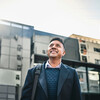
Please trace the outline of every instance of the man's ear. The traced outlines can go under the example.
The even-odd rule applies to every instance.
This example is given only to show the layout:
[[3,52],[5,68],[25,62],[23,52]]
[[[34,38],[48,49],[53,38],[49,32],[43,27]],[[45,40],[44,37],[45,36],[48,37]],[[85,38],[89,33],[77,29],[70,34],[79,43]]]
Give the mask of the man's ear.
[[66,53],[67,52],[63,51],[63,55],[62,55],[63,57]]

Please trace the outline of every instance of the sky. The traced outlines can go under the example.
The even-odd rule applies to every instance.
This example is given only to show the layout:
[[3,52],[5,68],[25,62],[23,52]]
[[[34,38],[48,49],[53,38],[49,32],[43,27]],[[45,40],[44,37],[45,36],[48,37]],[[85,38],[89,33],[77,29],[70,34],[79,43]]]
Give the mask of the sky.
[[100,39],[100,0],[0,0],[0,19],[2,19],[16,22],[20,23],[34,26],[34,29],[42,31],[60,35],[68,37],[69,36],[72,34],[75,34],[93,38]]

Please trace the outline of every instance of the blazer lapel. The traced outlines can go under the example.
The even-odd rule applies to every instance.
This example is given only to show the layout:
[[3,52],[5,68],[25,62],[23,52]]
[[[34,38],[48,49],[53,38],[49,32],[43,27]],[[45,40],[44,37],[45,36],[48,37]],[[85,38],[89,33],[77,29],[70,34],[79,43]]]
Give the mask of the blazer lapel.
[[65,68],[67,67],[63,64],[61,64],[60,73],[58,83],[58,87],[57,96],[58,96],[64,83],[67,78],[69,74],[68,68]]
[[45,93],[48,98],[47,86],[45,74],[45,64],[43,64],[42,67],[41,73],[39,78],[39,82]]

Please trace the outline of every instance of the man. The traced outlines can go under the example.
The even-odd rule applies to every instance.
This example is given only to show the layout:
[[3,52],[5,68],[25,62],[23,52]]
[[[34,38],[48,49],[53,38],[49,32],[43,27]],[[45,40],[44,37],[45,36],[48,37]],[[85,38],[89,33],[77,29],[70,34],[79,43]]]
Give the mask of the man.
[[[55,38],[50,41],[50,42],[47,53],[49,58],[44,64],[43,62],[42,70],[39,79],[36,92],[35,99],[36,100],[81,100],[81,96],[79,80],[76,72],[75,69],[63,64],[61,61],[63,55],[64,57],[65,53],[64,45],[63,41],[59,38]],[[31,100],[32,92],[32,88],[34,80],[34,72],[35,68],[33,68],[28,71],[28,72],[24,86],[22,91],[22,95],[21,100]]]

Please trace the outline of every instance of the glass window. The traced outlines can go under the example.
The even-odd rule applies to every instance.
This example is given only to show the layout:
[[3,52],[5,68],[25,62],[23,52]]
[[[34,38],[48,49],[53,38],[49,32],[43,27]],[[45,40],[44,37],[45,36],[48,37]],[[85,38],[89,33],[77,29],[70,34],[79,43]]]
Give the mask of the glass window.
[[26,37],[31,38],[33,35],[33,29],[32,28],[27,26],[23,26],[23,37]]
[[16,80],[20,80],[20,76],[18,75],[16,75]]
[[15,99],[15,95],[13,94],[8,94],[8,98],[14,100]]
[[17,45],[17,51],[21,51],[22,49],[22,45]]
[[83,62],[87,62],[87,57],[86,56],[82,56],[82,60]]
[[82,54],[86,54],[87,53],[86,46],[85,44],[81,44],[81,52]]
[[99,83],[100,77],[100,70],[93,68],[88,68],[88,72],[89,84],[89,92],[94,93],[100,93],[99,89],[100,89],[99,85],[100,87],[100,81]]
[[[12,23],[11,31],[11,35],[10,33],[11,37],[15,37],[18,36],[16,37],[21,36],[22,38],[23,34],[22,27],[21,25],[13,24]],[[16,27],[15,28],[15,26],[16,26]]]
[[6,25],[10,26],[10,22],[8,22],[0,20],[0,24]]
[[75,66],[76,68],[77,73],[79,77],[80,84],[81,88],[81,92],[87,92],[87,86],[86,73],[86,67],[84,66]]
[[95,64],[100,64],[100,59],[95,59]]
[[23,29],[29,30],[30,28],[27,26],[23,26]]
[[22,28],[22,25],[18,24],[12,23],[12,27]]
[[21,63],[20,65],[17,65],[17,70],[21,71],[22,67]]
[[7,86],[5,85],[0,85],[0,93],[7,93]]
[[22,60],[22,59],[21,55],[17,55],[17,60]]
[[1,93],[0,94],[0,99],[2,100],[6,100],[7,96],[7,94]]
[[96,52],[100,52],[100,48],[94,48],[95,53]]
[[15,86],[8,86],[8,88],[7,89],[9,94],[15,94],[16,92]]

